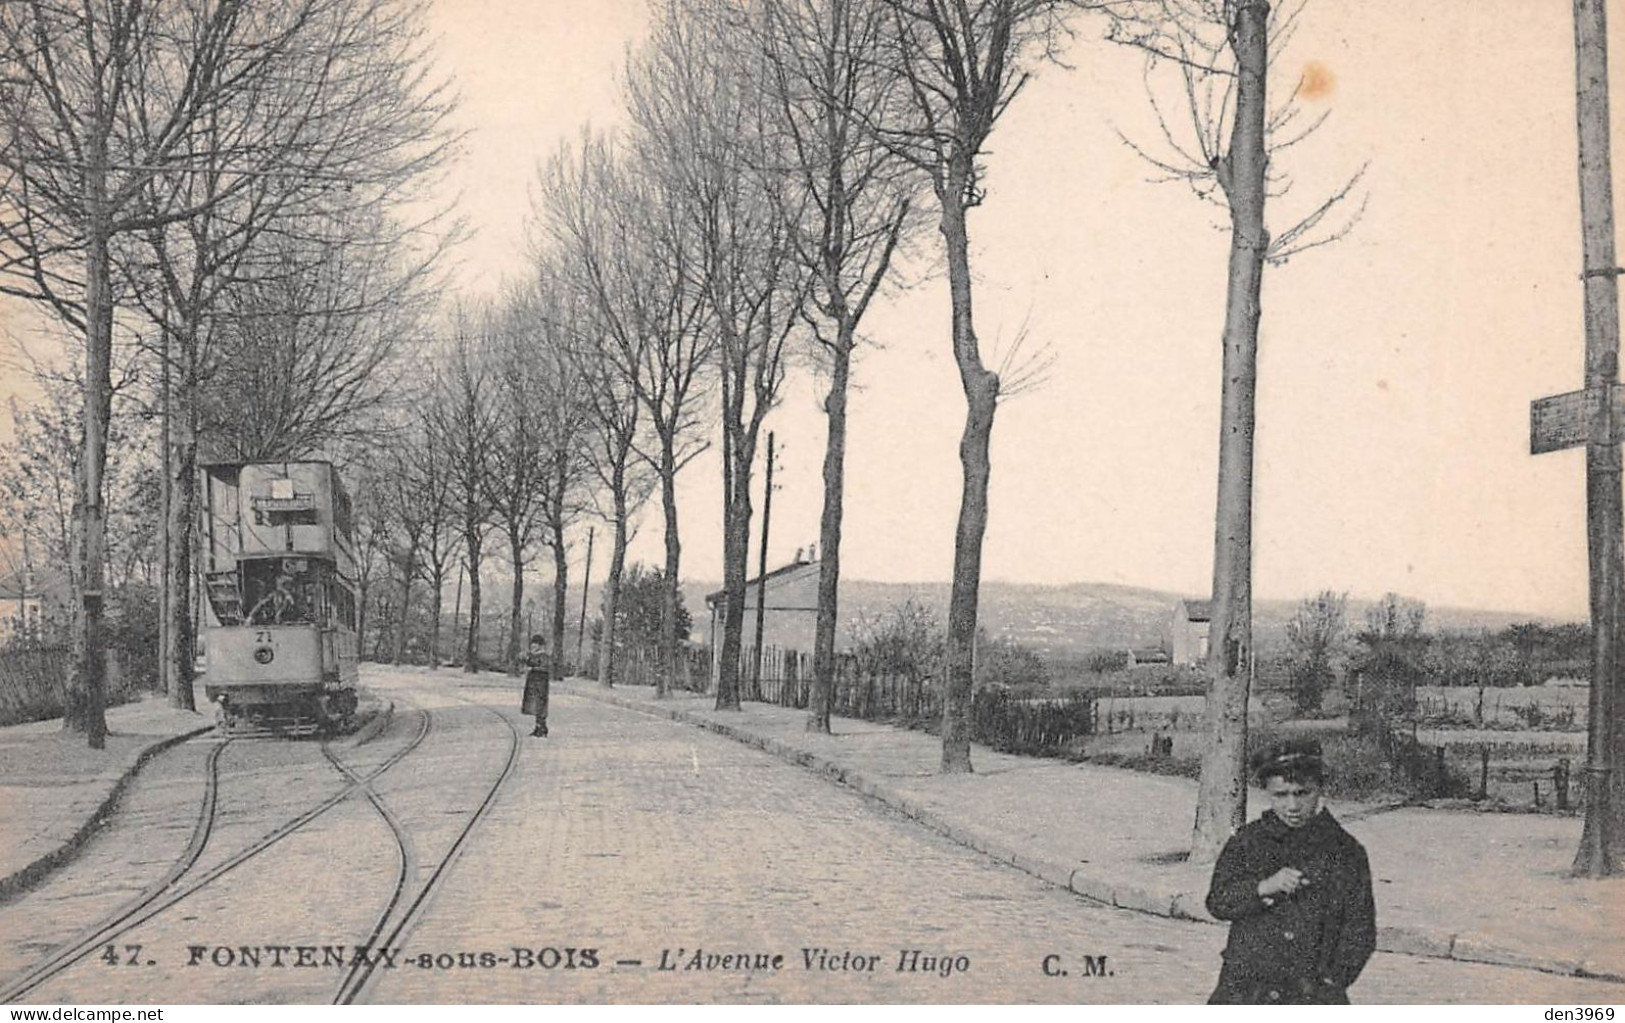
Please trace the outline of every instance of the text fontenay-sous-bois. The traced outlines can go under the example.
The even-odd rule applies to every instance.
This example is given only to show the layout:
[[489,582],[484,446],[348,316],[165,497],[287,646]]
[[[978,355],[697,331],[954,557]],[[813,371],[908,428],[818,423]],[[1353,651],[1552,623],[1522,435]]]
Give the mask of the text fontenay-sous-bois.
[[[611,957],[602,949],[560,945],[514,946],[501,950],[420,950],[337,944],[184,945],[185,967],[228,969],[347,969],[358,965],[429,970],[484,969],[594,970],[604,968],[642,968],[664,973],[711,972],[772,973],[789,970],[819,973],[871,974],[889,972],[948,978],[974,972],[970,956],[952,951],[910,948],[879,952],[840,948],[802,947],[793,952],[755,951],[724,947],[664,947],[652,961],[636,957]],[[1113,976],[1106,955],[1062,955],[1052,952],[1034,958],[1034,970],[1047,978]],[[99,959],[107,966],[134,967],[153,966],[159,963],[139,945],[106,946]]]

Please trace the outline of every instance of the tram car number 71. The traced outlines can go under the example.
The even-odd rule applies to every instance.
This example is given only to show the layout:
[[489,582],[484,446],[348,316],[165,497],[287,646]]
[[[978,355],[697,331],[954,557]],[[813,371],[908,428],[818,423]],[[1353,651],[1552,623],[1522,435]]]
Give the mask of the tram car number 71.
[[342,729],[352,722],[356,706],[357,655],[355,575],[350,502],[334,467],[323,461],[208,464],[203,468],[200,567],[205,595],[201,640],[205,692],[225,730],[234,734],[311,734]]

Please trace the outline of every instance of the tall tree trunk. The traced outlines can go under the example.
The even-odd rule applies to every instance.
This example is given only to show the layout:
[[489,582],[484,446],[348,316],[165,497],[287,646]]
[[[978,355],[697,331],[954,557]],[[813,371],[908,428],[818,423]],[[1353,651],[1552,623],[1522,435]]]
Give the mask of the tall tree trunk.
[[554,554],[554,570],[552,616],[552,676],[561,681],[564,677],[564,652],[569,572],[567,547],[564,540],[562,498],[556,507],[551,546]]
[[623,470],[618,468],[615,473],[613,492],[613,534],[611,558],[603,593],[601,638],[599,647],[598,680],[602,686],[613,687],[615,680],[615,654],[617,646],[617,626],[619,593],[624,570],[627,541],[627,498]]
[[407,639],[411,589],[411,582],[415,567],[410,557],[404,568],[401,588],[400,611],[399,620],[394,641],[392,661],[397,666],[403,663]]
[[835,678],[835,643],[838,620],[838,600],[844,492],[844,460],[846,443],[848,396],[852,347],[852,329],[844,321],[832,355],[831,385],[824,404],[828,424],[826,448],[822,471],[824,488],[820,530],[818,597],[814,652],[814,685],[806,727],[809,732],[830,734]]
[[968,407],[960,444],[963,483],[956,535],[948,619],[946,681],[942,710],[942,772],[970,773],[971,708],[982,552],[987,523],[990,470],[990,438],[998,399],[999,377],[982,366],[974,327],[966,213],[963,203],[971,176],[970,156],[951,156],[943,191],[939,196],[943,210],[940,225],[947,256],[952,306],[954,353]]
[[1258,332],[1264,259],[1269,240],[1264,225],[1266,157],[1265,140],[1268,3],[1264,0],[1245,0],[1237,5],[1232,40],[1238,67],[1236,112],[1230,148],[1218,171],[1231,210],[1232,230],[1223,349],[1221,415],[1211,621],[1207,662],[1206,734],[1191,855],[1193,862],[1214,862],[1231,834],[1245,822],[1247,717],[1252,656],[1251,616],[1252,488]]
[[517,676],[520,672],[520,652],[522,648],[521,637],[523,619],[522,608],[524,585],[524,564],[522,558],[522,547],[518,545],[516,538],[510,532],[510,564],[512,576],[510,603],[509,635],[505,655],[508,673]]
[[724,508],[724,589],[723,640],[715,705],[717,709],[741,709],[740,683],[741,679],[742,634],[748,561],[749,530],[752,512],[749,488],[754,444],[752,438],[746,437],[741,423],[736,419],[724,427],[734,435],[730,447],[731,462]]
[[434,569],[432,577],[431,609],[432,613],[429,652],[430,668],[438,668],[441,663],[440,641],[443,606],[444,567]]
[[[357,645],[358,651],[366,651],[366,635],[369,619],[368,611],[370,595],[370,573],[362,575],[358,581],[357,594]],[[376,648],[374,648],[374,660],[376,660]]]
[[111,393],[112,302],[110,291],[110,225],[105,203],[106,161],[105,142],[98,139],[92,143],[88,174],[92,180],[86,247],[85,312],[87,351],[82,438],[73,509],[73,552],[80,602],[73,623],[74,670],[66,701],[63,727],[86,735],[90,749],[104,749],[107,728],[105,714],[106,651],[103,623],[105,573],[105,513],[103,487]]
[[676,465],[674,437],[667,431],[662,437],[660,470],[664,524],[665,558],[660,614],[661,644],[659,669],[656,674],[656,697],[664,698],[679,677],[679,641],[677,622],[678,592],[681,548],[675,487]]
[[192,602],[193,544],[197,514],[197,404],[196,333],[182,339],[181,365],[182,371],[178,387],[171,388],[170,405],[169,507],[165,530],[170,542],[169,575],[165,582],[167,626],[163,656],[167,666],[170,706],[186,710],[196,710],[194,693],[195,621]]
[[480,569],[481,561],[481,539],[475,532],[465,532],[465,543],[468,554],[469,614],[465,645],[463,671],[474,674],[480,670],[479,638],[481,603]]
[[[158,680],[164,692],[173,700],[176,690],[171,637],[170,633],[175,595],[172,553],[175,535],[172,528],[172,485],[175,461],[172,446],[172,361],[169,330],[160,325],[161,348],[160,433],[161,491],[160,528],[159,532],[161,560],[159,597]],[[21,599],[19,599],[19,628],[26,624]],[[25,575],[22,590],[26,594],[27,579]]]

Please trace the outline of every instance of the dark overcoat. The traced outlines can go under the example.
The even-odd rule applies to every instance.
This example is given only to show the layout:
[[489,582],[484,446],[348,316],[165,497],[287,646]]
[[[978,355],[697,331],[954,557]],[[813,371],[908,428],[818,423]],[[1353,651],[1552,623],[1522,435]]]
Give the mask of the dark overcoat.
[[[1215,917],[1231,922],[1223,965],[1211,1003],[1347,1003],[1347,989],[1359,975],[1375,949],[1375,912],[1369,863],[1364,848],[1324,809],[1300,828],[1290,828],[1271,810],[1239,830],[1225,845],[1214,871],[1206,906]],[[1292,895],[1263,898],[1258,893],[1258,884],[1285,866],[1302,870],[1309,883]]]
[[546,653],[536,654],[528,652],[522,657],[527,669],[520,713],[536,716],[539,720],[546,718],[548,706],[550,683],[550,659]]

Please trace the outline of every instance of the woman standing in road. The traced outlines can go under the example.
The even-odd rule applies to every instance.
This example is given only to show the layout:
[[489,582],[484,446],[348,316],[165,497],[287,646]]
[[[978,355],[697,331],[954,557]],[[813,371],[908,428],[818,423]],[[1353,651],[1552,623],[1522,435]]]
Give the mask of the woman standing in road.
[[539,633],[530,636],[529,649],[522,659],[527,668],[521,713],[535,715],[535,726],[531,734],[534,737],[546,737],[548,733],[547,720],[549,696],[551,662],[547,651],[545,637]]

